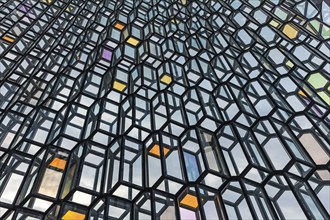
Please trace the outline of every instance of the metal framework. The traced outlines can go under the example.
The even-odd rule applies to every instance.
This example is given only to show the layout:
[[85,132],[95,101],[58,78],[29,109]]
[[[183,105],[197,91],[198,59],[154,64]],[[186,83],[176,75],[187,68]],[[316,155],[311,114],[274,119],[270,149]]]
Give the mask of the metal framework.
[[330,57],[330,2],[326,0],[199,0],[0,0],[0,219],[48,219],[76,220],[89,219],[268,219],[330,219]]

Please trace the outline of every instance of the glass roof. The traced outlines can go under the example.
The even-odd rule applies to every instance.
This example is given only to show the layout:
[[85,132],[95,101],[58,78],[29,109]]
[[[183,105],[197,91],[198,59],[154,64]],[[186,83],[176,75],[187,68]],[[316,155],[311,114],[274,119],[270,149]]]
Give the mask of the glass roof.
[[330,2],[326,0],[252,0],[205,0],[201,1],[183,0],[97,0],[0,0],[0,219],[61,219],[65,220],[108,219],[330,219],[330,30]]

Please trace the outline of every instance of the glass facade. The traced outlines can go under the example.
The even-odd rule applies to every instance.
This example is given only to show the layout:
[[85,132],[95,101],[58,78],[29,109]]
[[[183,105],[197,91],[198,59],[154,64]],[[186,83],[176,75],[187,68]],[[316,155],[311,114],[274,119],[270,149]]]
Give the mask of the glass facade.
[[182,0],[0,0],[0,219],[60,219],[64,220],[103,219],[189,219],[330,219],[330,201],[330,4],[329,0],[206,0],[200,1]]

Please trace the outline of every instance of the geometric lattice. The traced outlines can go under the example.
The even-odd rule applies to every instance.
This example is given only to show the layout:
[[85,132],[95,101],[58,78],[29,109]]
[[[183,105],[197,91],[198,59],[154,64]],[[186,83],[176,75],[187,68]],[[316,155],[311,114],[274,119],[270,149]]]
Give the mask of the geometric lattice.
[[0,0],[0,219],[61,219],[65,220],[102,219],[330,219],[330,2],[326,0],[202,0],[198,1],[188,0]]

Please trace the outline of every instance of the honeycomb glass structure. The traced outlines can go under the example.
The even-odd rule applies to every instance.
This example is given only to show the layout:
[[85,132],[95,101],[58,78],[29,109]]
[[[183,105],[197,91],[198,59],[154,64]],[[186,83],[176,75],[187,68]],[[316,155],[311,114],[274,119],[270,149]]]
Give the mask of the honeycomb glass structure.
[[330,0],[70,0],[0,0],[0,219],[17,220],[45,219],[49,220],[150,219],[168,220],[177,219],[195,220],[204,219],[330,219]]

